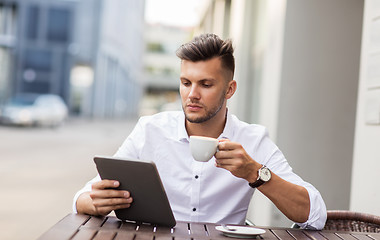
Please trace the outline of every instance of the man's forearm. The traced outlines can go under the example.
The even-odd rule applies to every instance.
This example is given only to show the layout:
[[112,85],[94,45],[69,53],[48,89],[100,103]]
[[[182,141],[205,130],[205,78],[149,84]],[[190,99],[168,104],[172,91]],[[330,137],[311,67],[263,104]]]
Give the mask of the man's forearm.
[[284,180],[272,172],[272,177],[270,181],[258,188],[258,189],[272,201],[281,212],[291,220],[297,222],[302,223],[307,221],[309,216],[310,208],[310,202],[309,195],[307,191],[304,187],[293,184]]

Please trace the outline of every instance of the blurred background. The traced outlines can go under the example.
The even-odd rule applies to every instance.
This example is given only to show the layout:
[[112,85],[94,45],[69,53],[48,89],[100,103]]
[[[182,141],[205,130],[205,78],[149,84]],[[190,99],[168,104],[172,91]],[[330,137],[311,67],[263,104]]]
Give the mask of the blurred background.
[[[380,1],[374,0],[142,0],[0,0],[0,239],[35,239],[72,210],[72,196],[97,172],[91,158],[95,155],[112,155],[132,129],[139,116],[153,114],[160,111],[181,109],[178,91],[179,62],[174,51],[183,43],[200,33],[213,32],[224,38],[232,38],[235,47],[237,92],[229,103],[229,109],[242,120],[267,126],[271,137],[285,154],[294,171],[320,191],[329,209],[346,209],[380,215],[380,182],[377,178],[380,166]],[[251,203],[248,218],[258,225],[287,226],[292,225],[262,194],[256,193]]]

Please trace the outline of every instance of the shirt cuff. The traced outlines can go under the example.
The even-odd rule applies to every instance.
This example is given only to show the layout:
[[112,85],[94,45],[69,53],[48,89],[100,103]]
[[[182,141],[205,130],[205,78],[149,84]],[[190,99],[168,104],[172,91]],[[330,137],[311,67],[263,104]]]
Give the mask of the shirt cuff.
[[100,176],[98,174],[97,176],[88,182],[87,182],[85,186],[74,195],[72,209],[73,209],[73,213],[77,213],[77,210],[76,203],[80,195],[85,192],[90,192],[92,189],[92,184],[101,180]]
[[307,221],[303,223],[297,223],[300,227],[304,229],[308,229],[321,230],[325,225],[327,217],[327,212],[326,207],[321,195],[318,190],[311,186],[305,186],[306,190],[308,191],[310,202],[310,208],[309,217]]

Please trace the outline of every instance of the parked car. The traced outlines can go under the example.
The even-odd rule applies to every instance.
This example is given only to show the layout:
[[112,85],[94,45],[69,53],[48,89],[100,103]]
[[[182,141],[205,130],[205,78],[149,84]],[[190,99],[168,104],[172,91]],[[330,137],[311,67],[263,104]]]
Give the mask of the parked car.
[[12,98],[5,104],[1,110],[0,118],[0,122],[4,124],[22,125],[27,126],[35,125],[54,126],[58,126],[64,122],[68,115],[68,109],[62,98],[57,95],[51,94],[41,94],[23,93],[16,96]]

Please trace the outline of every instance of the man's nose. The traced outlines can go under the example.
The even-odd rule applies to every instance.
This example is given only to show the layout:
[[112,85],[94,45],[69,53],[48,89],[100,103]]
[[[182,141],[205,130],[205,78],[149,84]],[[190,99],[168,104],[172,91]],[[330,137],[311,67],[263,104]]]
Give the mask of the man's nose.
[[190,90],[189,96],[187,96],[191,99],[199,99],[200,97],[199,90],[197,86],[195,85],[193,85]]

